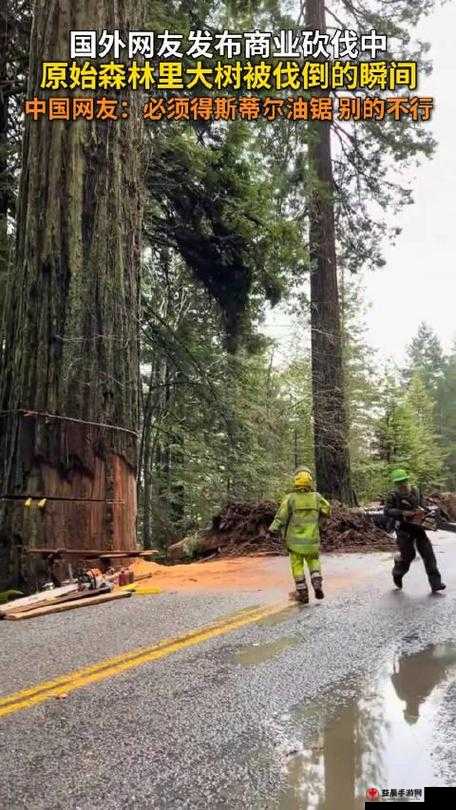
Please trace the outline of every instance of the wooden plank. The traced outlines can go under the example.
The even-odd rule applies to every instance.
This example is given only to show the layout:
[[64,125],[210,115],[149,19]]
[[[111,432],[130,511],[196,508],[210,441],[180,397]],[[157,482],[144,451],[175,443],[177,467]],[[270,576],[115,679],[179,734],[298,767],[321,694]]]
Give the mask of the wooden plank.
[[63,586],[47,591],[42,591],[29,596],[20,598],[0,606],[0,616],[5,615],[13,610],[23,606],[32,606],[38,602],[52,602],[57,598],[64,595],[78,591],[78,583]]
[[35,547],[27,550],[27,554],[38,555],[45,557],[52,556],[56,558],[65,556],[74,557],[74,556],[89,559],[96,559],[124,557],[144,557],[153,556],[159,554],[159,550],[150,550],[142,551],[138,550],[106,549],[76,549]]
[[26,612],[19,613],[6,616],[4,620],[14,621],[18,621],[39,616],[51,614],[86,606],[91,606],[118,599],[131,597],[131,593],[127,591],[118,591],[116,592],[77,600],[49,606],[33,609]]
[[20,613],[36,609],[40,607],[51,606],[58,604],[64,603],[78,599],[92,598],[97,595],[106,594],[111,592],[101,588],[91,590],[90,589],[74,592],[57,598],[51,602],[45,601],[35,603],[31,606],[27,605],[16,607],[8,613],[8,615]]
[[124,555],[132,555],[136,556],[142,552],[140,550],[104,549],[67,548],[63,547],[56,548],[44,547],[34,547],[27,550],[27,553],[34,554],[64,554],[75,555],[77,554],[84,555],[84,554],[97,557],[101,555],[119,554]]
[[75,557],[73,556],[89,559],[99,558],[102,553],[109,553],[109,550],[103,549],[98,550],[90,549],[77,549],[55,548],[30,548],[26,552],[33,555],[39,555],[45,557],[51,556],[56,558],[61,557]]
[[135,558],[141,556],[141,552],[137,551],[115,550],[110,551],[100,551],[96,556],[101,559],[112,558]]
[[159,551],[152,550],[144,552],[122,551],[103,552],[99,554],[100,559],[120,558],[124,557],[127,558],[144,558],[155,555],[159,554]]

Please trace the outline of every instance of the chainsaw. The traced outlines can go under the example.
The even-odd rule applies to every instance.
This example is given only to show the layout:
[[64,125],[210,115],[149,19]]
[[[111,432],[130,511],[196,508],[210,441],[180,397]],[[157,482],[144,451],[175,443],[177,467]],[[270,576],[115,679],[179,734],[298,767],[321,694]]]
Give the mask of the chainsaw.
[[[424,517],[415,523],[427,530],[433,531],[437,531],[441,530],[456,533],[456,523],[448,520],[448,516],[437,506],[432,506],[424,507]],[[411,520],[413,524],[415,521]]]
[[[448,516],[437,506],[432,505],[425,508],[420,508],[416,513],[424,513],[423,518],[413,519],[407,520],[407,522],[429,531],[446,531],[456,533],[456,522],[449,521]],[[397,522],[394,518],[390,518],[384,514],[383,510],[365,510],[365,514],[373,521],[375,525],[389,532],[393,531]]]

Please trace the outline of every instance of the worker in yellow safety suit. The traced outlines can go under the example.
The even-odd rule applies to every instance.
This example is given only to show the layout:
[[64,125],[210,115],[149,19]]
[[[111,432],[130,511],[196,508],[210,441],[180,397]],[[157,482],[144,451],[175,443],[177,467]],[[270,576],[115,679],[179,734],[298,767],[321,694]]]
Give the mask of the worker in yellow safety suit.
[[323,599],[321,567],[319,554],[320,542],[320,527],[322,523],[331,513],[331,507],[328,501],[313,489],[312,475],[307,468],[299,468],[294,475],[294,490],[285,497],[269,529],[273,533],[281,532],[289,553],[292,573],[296,586],[296,590],[293,596],[296,600],[307,604],[309,600],[309,594],[305,574],[306,563],[310,573],[311,582],[317,599]]

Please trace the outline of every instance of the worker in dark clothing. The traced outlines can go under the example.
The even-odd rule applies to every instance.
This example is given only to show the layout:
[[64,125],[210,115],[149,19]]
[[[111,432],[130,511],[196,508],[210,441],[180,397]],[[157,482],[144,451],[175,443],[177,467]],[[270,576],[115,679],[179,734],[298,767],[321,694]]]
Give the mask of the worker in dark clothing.
[[394,662],[394,671],[390,678],[399,699],[405,702],[404,717],[407,723],[413,725],[418,721],[420,714],[420,708],[431,695],[435,688],[454,670],[455,662],[455,653],[451,645],[431,645],[420,651],[409,655],[402,655],[399,660]]
[[423,527],[418,525],[425,515],[425,511],[421,508],[420,497],[418,490],[410,486],[408,473],[402,469],[395,469],[392,474],[391,478],[396,488],[389,494],[384,508],[384,512],[386,516],[395,520],[396,533],[399,553],[395,558],[395,563],[392,573],[394,582],[397,588],[402,589],[402,577],[408,572],[411,563],[416,556],[415,546],[423,560],[431,588],[433,592],[444,590],[446,586],[442,582],[432,545]]

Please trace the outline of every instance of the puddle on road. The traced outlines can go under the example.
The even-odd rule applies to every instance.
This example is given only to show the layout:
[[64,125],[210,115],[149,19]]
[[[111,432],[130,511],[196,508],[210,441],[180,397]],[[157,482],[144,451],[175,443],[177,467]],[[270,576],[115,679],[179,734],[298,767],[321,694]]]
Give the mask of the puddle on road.
[[242,647],[234,652],[234,657],[237,662],[245,666],[254,666],[264,662],[268,661],[285,650],[302,643],[302,637],[298,635],[284,636],[277,640],[263,644],[252,645],[248,647]]
[[[433,737],[436,729],[436,717],[447,680],[456,674],[456,645],[438,645],[427,647],[418,653],[404,654],[384,665],[375,681],[355,685],[353,692],[357,696],[348,700],[339,697],[339,714],[334,707],[339,695],[337,688],[326,701],[316,706],[298,706],[287,716],[280,719],[286,723],[278,730],[278,750],[286,785],[280,796],[278,807],[284,810],[356,810],[364,807],[367,787],[409,791],[443,783],[436,776],[436,761],[431,757]],[[299,726],[315,716],[328,718],[321,733],[308,748],[300,741]],[[406,794],[400,801],[421,801],[418,797],[408,798]]]

